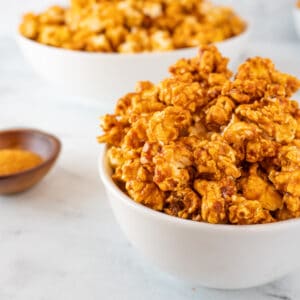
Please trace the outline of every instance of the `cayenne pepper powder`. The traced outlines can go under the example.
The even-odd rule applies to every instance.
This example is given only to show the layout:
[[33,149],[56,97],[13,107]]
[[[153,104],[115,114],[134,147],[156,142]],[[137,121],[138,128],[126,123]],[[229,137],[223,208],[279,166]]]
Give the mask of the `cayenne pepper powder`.
[[33,168],[42,163],[43,160],[39,155],[29,151],[20,149],[1,149],[0,152],[0,176],[10,175],[16,173],[17,173]]

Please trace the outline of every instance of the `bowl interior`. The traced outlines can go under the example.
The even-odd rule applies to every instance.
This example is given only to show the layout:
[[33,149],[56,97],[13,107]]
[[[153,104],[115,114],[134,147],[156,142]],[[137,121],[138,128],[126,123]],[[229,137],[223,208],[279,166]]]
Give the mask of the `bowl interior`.
[[11,148],[17,149],[21,149],[33,152],[41,156],[44,161],[52,158],[58,153],[60,148],[60,144],[58,140],[54,137],[45,133],[36,130],[28,129],[16,129],[14,130],[9,130],[0,132],[0,149]]

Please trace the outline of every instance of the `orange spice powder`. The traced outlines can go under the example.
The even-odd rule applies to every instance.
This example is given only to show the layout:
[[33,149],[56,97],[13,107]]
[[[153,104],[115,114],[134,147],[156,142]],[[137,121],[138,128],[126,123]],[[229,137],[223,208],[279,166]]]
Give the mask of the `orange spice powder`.
[[1,149],[0,152],[0,176],[3,176],[12,174],[24,171],[32,168],[37,166],[38,165],[43,161],[41,157],[39,155],[29,151],[18,149]]

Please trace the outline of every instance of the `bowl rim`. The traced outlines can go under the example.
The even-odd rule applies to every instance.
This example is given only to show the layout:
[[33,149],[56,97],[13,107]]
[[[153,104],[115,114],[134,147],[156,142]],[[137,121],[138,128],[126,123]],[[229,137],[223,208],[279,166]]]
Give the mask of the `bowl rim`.
[[37,134],[42,136],[53,143],[55,148],[53,152],[49,155],[50,156],[41,162],[41,163],[34,167],[27,169],[23,171],[5,175],[0,175],[0,180],[4,180],[19,176],[23,176],[24,175],[29,174],[43,168],[49,163],[54,163],[58,157],[61,151],[62,145],[59,139],[55,136],[46,132],[37,129],[31,128],[8,128],[10,129],[1,130],[0,133],[0,137],[4,134],[9,133],[13,133],[26,132],[30,134]]
[[284,230],[288,227],[300,225],[300,218],[295,218],[272,223],[262,224],[243,225],[225,224],[212,224],[204,222],[199,222],[172,216],[155,210],[136,202],[119,189],[109,174],[110,167],[108,161],[107,155],[108,145],[101,145],[98,161],[98,170],[104,186],[104,188],[110,192],[127,206],[145,215],[151,216],[158,219],[163,222],[172,224],[172,226],[186,226],[195,229],[220,230],[225,232],[240,233],[249,232],[247,233],[268,232],[278,230]]
[[[128,58],[132,57],[136,59],[138,57],[142,57],[140,58],[147,57],[152,56],[152,57],[176,54],[180,53],[184,53],[188,51],[193,51],[198,50],[201,45],[193,47],[189,47],[176,49],[167,51],[153,51],[145,52],[129,53],[107,52],[91,52],[79,50],[75,50],[67,49],[59,47],[52,46],[40,43],[36,41],[26,37],[17,31],[15,35],[18,42],[21,43],[26,43],[34,47],[37,47],[41,49],[47,49],[50,51],[63,54],[64,53],[68,53],[73,55],[77,55],[89,57],[120,58]],[[250,28],[249,21],[243,17],[243,20],[246,24],[246,28],[239,34],[221,41],[213,43],[217,46],[226,44],[240,39],[241,38],[249,36]]]

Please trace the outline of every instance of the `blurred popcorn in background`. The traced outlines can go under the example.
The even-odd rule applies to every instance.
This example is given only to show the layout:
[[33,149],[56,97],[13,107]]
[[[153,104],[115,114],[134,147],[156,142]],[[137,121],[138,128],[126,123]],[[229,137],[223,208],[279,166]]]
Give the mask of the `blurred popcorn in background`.
[[[268,40],[275,41],[292,41],[297,39],[293,24],[292,15],[292,9],[296,4],[296,0],[212,0],[215,4],[229,5],[235,8],[240,14],[253,22],[252,31],[255,31],[255,41],[261,40],[264,41]],[[55,4],[63,5],[68,3],[68,0],[28,0],[24,1],[16,0],[11,0],[8,2],[4,0],[0,0],[1,6],[3,8],[0,12],[1,23],[0,24],[0,34],[8,34],[8,31],[12,33],[16,31],[17,25],[23,12],[32,10],[43,9],[48,6]]]

